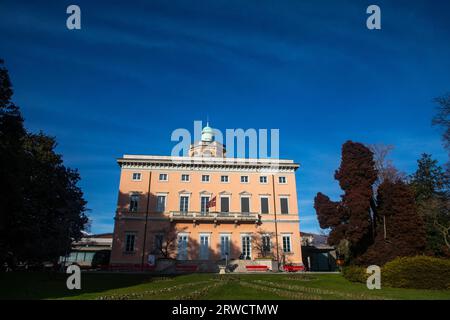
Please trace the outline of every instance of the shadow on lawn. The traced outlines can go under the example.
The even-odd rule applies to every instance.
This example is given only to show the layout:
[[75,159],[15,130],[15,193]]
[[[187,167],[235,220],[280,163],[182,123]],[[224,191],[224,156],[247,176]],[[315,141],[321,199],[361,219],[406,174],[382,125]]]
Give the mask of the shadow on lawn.
[[151,282],[155,279],[159,279],[162,277],[145,274],[126,274],[86,273],[82,273],[81,278],[81,290],[69,290],[66,286],[66,280],[71,275],[63,273],[25,272],[13,272],[9,273],[1,273],[0,276],[0,299],[54,299],[78,296],[84,294],[101,292],[113,289],[119,289]]

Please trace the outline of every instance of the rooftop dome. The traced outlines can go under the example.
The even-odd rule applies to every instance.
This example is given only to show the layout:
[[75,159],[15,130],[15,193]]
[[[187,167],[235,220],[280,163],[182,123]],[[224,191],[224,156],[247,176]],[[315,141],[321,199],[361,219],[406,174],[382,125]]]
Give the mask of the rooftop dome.
[[214,135],[214,131],[209,125],[209,123],[207,123],[206,128],[205,126],[202,130],[201,140],[207,142],[212,142],[213,140]]

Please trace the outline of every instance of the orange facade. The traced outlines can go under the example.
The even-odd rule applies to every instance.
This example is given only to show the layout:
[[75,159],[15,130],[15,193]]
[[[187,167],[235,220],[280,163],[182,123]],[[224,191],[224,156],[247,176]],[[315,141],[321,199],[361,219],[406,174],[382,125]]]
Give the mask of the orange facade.
[[275,170],[271,160],[260,160],[188,157],[125,156],[118,160],[121,170],[118,204],[115,220],[115,224],[111,264],[137,264],[147,260],[149,255],[174,258],[181,260],[202,260],[217,261],[225,258],[255,260],[268,257],[286,263],[301,264],[302,259],[299,235],[299,222],[295,174],[298,165],[289,160],[280,160]]

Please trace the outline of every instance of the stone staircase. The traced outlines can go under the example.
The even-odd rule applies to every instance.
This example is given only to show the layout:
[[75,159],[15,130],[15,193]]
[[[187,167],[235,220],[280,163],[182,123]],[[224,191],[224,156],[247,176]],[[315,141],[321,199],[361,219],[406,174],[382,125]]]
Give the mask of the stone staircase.
[[163,264],[157,263],[156,271],[166,274],[185,273],[189,271],[182,271],[183,267],[187,267],[188,270],[190,266],[198,266],[195,272],[202,273],[219,273],[219,265],[222,265],[221,261],[217,261],[191,260],[173,260]]
[[[163,274],[169,274],[186,273],[190,271],[182,271],[183,266],[189,267],[190,266],[198,266],[195,272],[202,273],[219,273],[219,266],[225,266],[225,260],[210,261],[200,260],[165,260],[167,261],[157,263],[156,271]],[[253,265],[267,265],[270,270],[276,270],[276,268],[271,260],[244,260],[234,259],[228,261],[228,272],[244,273],[248,272],[246,266]]]
[[229,260],[229,265],[233,271],[233,272],[242,273],[248,272],[246,266],[253,265],[266,265],[271,269],[272,269],[272,265],[271,264],[256,260]]

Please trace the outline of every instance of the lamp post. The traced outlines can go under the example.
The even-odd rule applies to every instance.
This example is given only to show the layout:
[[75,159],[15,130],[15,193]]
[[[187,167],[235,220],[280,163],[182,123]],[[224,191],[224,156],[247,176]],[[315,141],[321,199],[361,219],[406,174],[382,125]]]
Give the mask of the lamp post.
[[149,214],[150,198],[150,191],[151,183],[152,173],[153,172],[149,171],[149,179],[147,196],[147,200],[146,211],[144,228],[143,241],[142,249],[141,264],[141,271],[144,271],[144,267],[145,253],[146,248],[147,230],[148,218]]
[[339,268],[341,270],[345,263],[345,259],[344,259],[343,255],[338,254],[340,255],[337,256],[336,263],[336,264]]
[[225,255],[226,261],[225,268],[225,272],[226,272],[228,265],[228,252],[226,252]]

